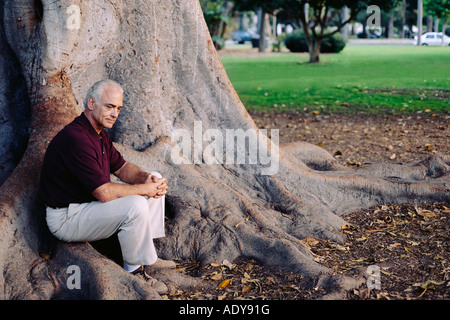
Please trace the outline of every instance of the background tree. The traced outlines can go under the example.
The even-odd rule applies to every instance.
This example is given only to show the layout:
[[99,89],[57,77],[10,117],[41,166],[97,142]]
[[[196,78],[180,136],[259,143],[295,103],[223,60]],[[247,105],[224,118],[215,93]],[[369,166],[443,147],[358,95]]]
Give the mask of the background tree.
[[[446,34],[447,24],[449,23],[450,19],[450,2],[447,0],[424,0],[424,12],[426,12],[430,15],[435,17],[441,21],[442,25],[442,34],[444,35]],[[444,37],[442,37],[442,45],[443,47],[445,43],[444,41]]]
[[[385,10],[387,10],[394,5],[395,0],[366,1],[348,0],[341,0],[335,1],[331,0],[327,1],[319,0],[299,0],[300,13],[300,17],[308,44],[310,57],[310,63],[319,63],[320,45],[323,39],[330,37],[341,30],[343,26],[354,19],[358,13],[365,9],[370,5],[375,5]],[[326,30],[328,20],[331,9],[340,10],[343,6],[347,6],[350,13],[348,19],[337,24],[335,30],[331,31]]]
[[285,5],[285,0],[234,0],[234,10],[239,11],[254,11],[259,13],[258,19],[259,19],[258,25],[259,43],[259,51],[262,52],[266,49],[267,45],[266,40],[266,14],[272,14],[276,11],[281,7]]
[[405,22],[408,28],[409,32],[409,37],[413,36],[412,32],[413,28],[413,26],[417,26],[417,7],[418,1],[416,0],[406,0],[405,3],[406,3],[405,18]]
[[229,1],[225,0],[217,0],[213,1],[200,1],[205,20],[216,48],[219,50],[224,47],[224,36],[231,19],[231,15],[232,9],[233,4]]
[[[361,15],[360,19],[367,19],[368,15],[365,11],[369,5],[377,5],[382,10],[388,11],[396,4],[396,0],[367,1],[345,0],[334,1],[310,0],[283,0],[277,3],[280,9],[279,16],[282,21],[288,21],[295,27],[301,26],[304,30],[308,45],[310,57],[310,63],[317,63],[320,59],[320,46],[323,39],[329,38],[341,30],[348,23],[354,20],[359,15]],[[350,13],[347,19],[343,20],[342,9],[345,5]],[[364,26],[366,21],[362,21]]]
[[[4,75],[0,81],[0,109],[5,118],[1,125],[8,126],[14,122],[23,126],[25,152],[6,174],[0,193],[0,299],[157,299],[158,295],[147,283],[125,272],[120,265],[104,256],[87,243],[62,243],[49,236],[45,224],[45,208],[39,196],[38,180],[44,152],[52,137],[83,110],[82,101],[87,90],[95,81],[108,77],[120,82],[125,90],[125,106],[111,134],[116,145],[126,159],[148,170],[159,170],[168,180],[166,237],[156,243],[162,258],[198,260],[202,263],[232,261],[240,256],[258,259],[261,263],[281,267],[308,276],[314,286],[344,285],[355,280],[341,278],[314,260],[314,256],[301,239],[311,237],[343,241],[344,213],[380,204],[418,201],[449,201],[449,157],[433,157],[419,164],[398,166],[374,165],[361,168],[342,167],[332,156],[319,147],[301,142],[279,147],[259,131],[235,92],[218,57],[197,0],[161,0],[138,2],[128,0],[100,1],[0,0],[0,68]],[[198,162],[175,163],[171,156],[177,143],[172,139],[175,132],[195,133],[198,122],[202,124],[203,132],[210,129],[217,133],[230,129],[257,132],[260,146],[279,156],[278,171],[273,175],[262,175],[263,164],[207,163],[209,153],[203,152],[194,155]],[[202,284],[200,280],[185,277],[175,271],[160,271],[152,275],[168,284],[171,289]],[[67,286],[69,266],[77,266],[81,272],[79,290]],[[200,133],[200,142],[191,135],[191,146],[210,147],[211,139]],[[12,146],[13,134],[1,137],[3,145]],[[253,144],[247,144],[247,156],[258,152]],[[22,112],[10,112],[19,106]]]

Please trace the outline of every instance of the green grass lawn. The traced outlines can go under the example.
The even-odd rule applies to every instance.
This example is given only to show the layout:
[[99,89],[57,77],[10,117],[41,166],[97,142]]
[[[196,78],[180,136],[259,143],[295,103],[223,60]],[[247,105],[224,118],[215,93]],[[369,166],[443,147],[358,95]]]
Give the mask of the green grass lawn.
[[401,113],[423,111],[421,112],[450,113],[450,47],[378,46],[347,46],[340,54],[322,54],[320,64],[308,64],[308,55],[291,53],[277,53],[263,57],[250,57],[223,55],[221,59],[232,83],[244,104],[250,110],[289,110],[333,112]]

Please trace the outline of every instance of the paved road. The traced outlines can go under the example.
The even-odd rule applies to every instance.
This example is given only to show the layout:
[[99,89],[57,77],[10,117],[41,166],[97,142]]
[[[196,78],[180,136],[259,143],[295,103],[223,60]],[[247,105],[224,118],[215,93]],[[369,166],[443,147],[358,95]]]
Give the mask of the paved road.
[[[408,46],[413,46],[414,44],[414,40],[412,39],[350,39],[347,43],[347,45],[387,45]],[[231,40],[228,40],[224,43],[226,43],[226,47],[242,47],[246,46],[247,47],[251,46],[250,42],[248,42],[244,45],[241,45],[237,44]]]
[[412,39],[349,39],[349,40],[346,45],[392,45],[409,46],[413,46],[414,44],[414,40]]

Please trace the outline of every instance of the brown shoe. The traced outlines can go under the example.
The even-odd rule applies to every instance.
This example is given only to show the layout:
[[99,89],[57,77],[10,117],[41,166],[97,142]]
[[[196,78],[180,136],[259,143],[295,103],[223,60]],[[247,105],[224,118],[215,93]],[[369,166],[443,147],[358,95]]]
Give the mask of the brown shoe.
[[176,266],[175,262],[170,260],[165,260],[158,258],[156,262],[154,264],[150,265],[150,267],[159,268],[174,269]]
[[139,268],[132,272],[130,273],[132,274],[143,278],[146,282],[150,284],[150,286],[156,290],[159,294],[163,294],[167,292],[168,290],[167,286],[162,282],[157,280],[149,275],[145,270],[144,266],[140,266]]

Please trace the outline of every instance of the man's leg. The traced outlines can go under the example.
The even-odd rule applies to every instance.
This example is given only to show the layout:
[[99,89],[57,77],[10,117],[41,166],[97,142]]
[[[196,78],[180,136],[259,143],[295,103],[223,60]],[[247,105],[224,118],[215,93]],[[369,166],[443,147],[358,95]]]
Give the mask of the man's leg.
[[140,196],[129,196],[103,203],[98,201],[82,204],[71,204],[66,211],[62,210],[47,209],[47,220],[50,230],[58,238],[64,241],[70,242],[83,241],[93,241],[108,238],[117,231],[124,261],[130,265],[150,265],[157,261],[157,256],[153,241],[154,237],[153,230],[158,231],[157,236],[161,236],[161,230],[152,226],[152,220],[159,220],[154,217],[162,214],[155,209],[155,213],[151,214],[148,200]]
[[149,211],[150,225],[152,229],[153,238],[160,238],[165,237],[165,229],[164,222],[165,214],[164,216],[165,204],[165,197],[163,196],[157,199],[151,198],[147,200],[148,209]]
[[[149,212],[150,220],[150,224],[152,228],[152,233],[154,238],[158,238],[165,237],[165,227],[164,223],[165,215],[165,195],[157,199],[153,198],[149,198],[148,201]],[[158,172],[153,172],[150,174],[158,176],[160,178],[162,177]]]

